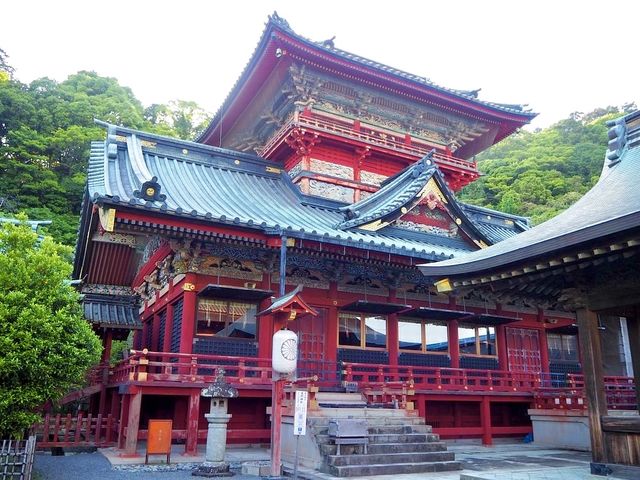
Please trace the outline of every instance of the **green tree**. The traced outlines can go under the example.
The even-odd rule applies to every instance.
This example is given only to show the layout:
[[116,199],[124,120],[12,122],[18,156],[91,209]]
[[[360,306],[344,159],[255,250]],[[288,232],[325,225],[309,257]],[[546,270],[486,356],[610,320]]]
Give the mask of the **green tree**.
[[72,249],[53,242],[49,237],[39,242],[38,235],[27,226],[2,223],[0,227],[0,437],[19,436],[39,419],[38,408],[48,401],[58,399],[72,387],[80,385],[88,368],[99,360],[101,347],[98,339],[82,316],[78,293],[66,282],[71,272],[70,257]]

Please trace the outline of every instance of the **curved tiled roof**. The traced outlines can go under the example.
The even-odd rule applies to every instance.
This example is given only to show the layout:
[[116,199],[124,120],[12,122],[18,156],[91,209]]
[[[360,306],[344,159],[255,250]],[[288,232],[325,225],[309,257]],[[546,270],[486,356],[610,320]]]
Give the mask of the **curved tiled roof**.
[[[94,202],[111,204],[146,211],[150,213],[177,216],[224,225],[230,225],[257,230],[269,234],[285,234],[289,236],[433,260],[442,260],[475,248],[444,237],[433,243],[433,235],[405,232],[397,227],[386,232],[344,231],[336,227],[344,219],[338,205],[303,195],[284,172],[275,173],[272,165],[259,157],[109,125],[109,132],[106,142],[93,142],[88,170],[88,196]],[[146,198],[141,191],[150,174],[155,180],[163,199]],[[141,168],[134,169],[136,150],[148,173],[143,176]]]
[[[486,249],[459,256],[454,259],[421,266],[421,270],[425,275],[435,278],[456,275],[470,275],[551,253],[558,249],[580,244],[640,227],[640,190],[637,186],[640,182],[640,112],[636,112],[625,117],[623,123],[636,125],[629,133],[624,132],[622,147],[616,152],[609,151],[601,176],[597,184],[572,206],[555,217],[514,237],[509,238]],[[618,141],[614,136],[610,143]],[[617,120],[616,125],[622,124]]]

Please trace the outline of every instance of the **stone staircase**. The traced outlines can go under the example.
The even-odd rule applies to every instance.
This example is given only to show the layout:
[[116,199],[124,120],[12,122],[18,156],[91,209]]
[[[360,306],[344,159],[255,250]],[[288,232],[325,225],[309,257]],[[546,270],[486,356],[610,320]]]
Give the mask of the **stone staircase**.
[[[360,394],[318,393],[317,400],[320,408],[308,416],[309,431],[313,434],[323,460],[319,471],[339,477],[350,477],[389,474],[414,473],[449,471],[461,469],[460,463],[454,460],[454,454],[447,451],[447,447],[416,412],[401,409],[367,408],[366,403]],[[368,446],[360,445],[341,445],[339,456],[337,447],[328,433],[329,421],[341,419],[365,422],[367,428]]]

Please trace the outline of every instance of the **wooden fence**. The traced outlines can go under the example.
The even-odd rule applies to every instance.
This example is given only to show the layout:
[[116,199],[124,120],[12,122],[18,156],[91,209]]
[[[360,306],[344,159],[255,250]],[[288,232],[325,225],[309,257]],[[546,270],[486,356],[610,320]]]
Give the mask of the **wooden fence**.
[[61,415],[46,415],[43,422],[33,427],[33,433],[38,437],[38,448],[63,447],[107,447],[116,445],[118,422],[110,415],[106,416],[100,415],[94,416],[81,413],[75,416],[69,414],[65,416]]
[[36,436],[30,436],[27,441],[7,440],[2,440],[0,452],[0,480],[31,480],[36,442]]

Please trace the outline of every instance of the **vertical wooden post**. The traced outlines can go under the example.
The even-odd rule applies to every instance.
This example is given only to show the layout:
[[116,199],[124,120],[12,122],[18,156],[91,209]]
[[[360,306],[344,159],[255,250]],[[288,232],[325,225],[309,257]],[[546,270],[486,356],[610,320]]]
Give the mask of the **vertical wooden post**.
[[129,395],[123,395],[122,400],[120,403],[120,414],[118,430],[118,449],[125,449],[125,431],[129,416],[129,407],[130,403],[129,399]]
[[491,418],[490,397],[486,395],[482,397],[481,406],[481,413],[482,437],[482,444],[486,446],[492,446],[492,441],[491,429],[492,427],[491,422]]
[[106,386],[108,382],[109,368],[113,337],[113,331],[108,328],[103,344],[103,350],[101,364],[102,371],[100,373],[100,382],[101,386],[98,409],[98,413],[104,415],[106,407]]
[[[274,332],[273,319],[273,315],[264,315],[256,319],[258,326],[258,358],[271,359],[272,340],[272,336]],[[262,277],[261,288],[264,290],[271,290],[270,277],[270,272],[264,272]],[[271,304],[271,299],[264,299],[259,306],[259,311],[267,309]]]
[[197,455],[198,428],[199,420],[200,392],[199,390],[194,390],[190,392],[189,397],[187,425],[187,436],[185,446],[185,455],[193,456]]
[[[399,346],[399,328],[397,314],[390,314],[387,318],[387,348],[389,360],[389,365],[394,366],[398,366]],[[397,301],[396,289],[389,288],[388,303],[396,303]]]
[[587,411],[590,422],[590,430],[592,457],[593,463],[607,463],[606,447],[601,424],[601,416],[607,415],[607,410],[604,385],[601,346],[598,319],[597,314],[585,308],[581,308],[576,311],[579,332],[580,344],[583,362],[583,371],[588,407]]
[[193,349],[193,343],[195,331],[197,301],[196,282],[196,274],[192,273],[187,273],[183,285],[184,294],[183,295],[183,311],[180,341],[180,353],[192,353]]
[[326,331],[325,346],[325,350],[326,360],[329,362],[337,362],[338,338],[338,307],[336,306],[338,302],[338,286],[337,281],[330,281],[328,294],[332,305],[328,309],[328,315]]
[[451,363],[450,368],[460,368],[460,354],[459,347],[458,324],[458,320],[452,320],[447,323],[448,333],[449,355],[450,355]]
[[124,456],[137,456],[137,440],[139,428],[142,394],[140,391],[136,393],[129,395],[129,401],[127,426]]
[[637,403],[640,407],[640,315],[637,314],[633,317],[627,317],[627,321],[628,337],[631,356],[631,360],[633,371],[633,375],[636,388]]
[[543,327],[539,332],[539,342],[540,354],[541,368],[542,376],[543,380],[550,380],[549,376],[550,370],[550,364],[548,348],[547,334],[547,330]]
[[282,400],[284,389],[284,379],[274,379],[272,393],[271,423],[272,421],[271,432],[271,468],[270,475],[273,477],[279,477],[281,474],[281,470],[280,466],[281,462],[281,434],[282,412]]
[[503,325],[498,325],[495,330],[496,334],[496,342],[498,357],[499,370],[504,371],[509,371],[509,362],[507,344],[506,331],[506,327]]

